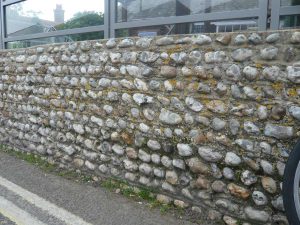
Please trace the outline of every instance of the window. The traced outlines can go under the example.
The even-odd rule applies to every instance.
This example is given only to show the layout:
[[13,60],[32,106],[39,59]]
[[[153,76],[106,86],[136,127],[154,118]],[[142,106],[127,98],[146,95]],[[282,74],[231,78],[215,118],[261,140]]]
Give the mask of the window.
[[197,0],[150,0],[118,0],[116,8],[117,8],[117,15],[116,22],[127,22],[142,19],[159,17],[174,16],[179,16],[195,14],[215,12],[227,11],[247,9],[258,8],[258,0]]
[[13,37],[31,34],[43,33],[60,30],[100,25],[104,25],[104,0],[85,0],[83,4],[77,4],[70,0],[29,0],[10,5],[5,7],[6,15],[6,37]]
[[225,11],[242,10],[249,9],[258,8],[258,0],[211,0],[211,6],[205,11],[210,12],[220,12]]
[[291,6],[300,5],[300,0],[281,0],[281,6]]
[[293,28],[299,28],[300,26],[300,15],[287,15],[285,16],[280,16],[280,29]]
[[78,34],[71,35],[57,36],[53,37],[41,38],[25,40],[20,41],[8,42],[6,47],[9,49],[14,48],[23,48],[46,44],[56,43],[69,42],[77,41],[92,40],[103,39],[104,33],[103,35],[103,31],[99,31],[101,32],[93,32]]
[[153,36],[162,35],[183,34],[187,34],[209,32],[228,32],[246,30],[253,30],[257,29],[257,19],[253,18],[241,20],[225,20],[215,21],[197,22],[189,23],[173,24],[153,26],[149,26],[137,27],[122,29],[117,30],[116,37],[140,36]]

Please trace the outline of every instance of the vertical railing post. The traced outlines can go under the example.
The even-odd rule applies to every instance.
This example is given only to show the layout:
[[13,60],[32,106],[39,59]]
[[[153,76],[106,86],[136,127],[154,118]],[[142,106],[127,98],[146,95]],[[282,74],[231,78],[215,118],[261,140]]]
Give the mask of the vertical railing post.
[[110,0],[110,16],[109,14],[110,18],[110,38],[114,38],[115,36],[115,26],[114,26],[116,22],[116,15],[117,3],[116,5],[117,1],[115,0]]
[[[265,31],[267,29],[267,25],[268,9],[268,1],[266,0],[259,0],[259,9],[258,26],[258,30],[263,31]],[[275,0],[277,1],[279,0]]]
[[104,38],[106,39],[110,38],[110,0],[105,0],[104,2],[105,6],[104,13],[104,27],[105,25],[104,32]]
[[275,30],[279,29],[280,13],[280,0],[271,0],[271,20],[270,29]]
[[1,26],[0,33],[1,34],[0,37],[0,48],[3,49],[5,48],[4,38],[5,36],[5,14],[3,6],[3,0],[0,0],[0,26]]

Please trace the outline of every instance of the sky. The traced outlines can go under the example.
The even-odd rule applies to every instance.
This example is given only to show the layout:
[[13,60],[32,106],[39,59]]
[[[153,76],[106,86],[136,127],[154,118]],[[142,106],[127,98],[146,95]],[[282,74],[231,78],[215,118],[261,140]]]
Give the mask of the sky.
[[27,12],[33,11],[37,12],[41,12],[38,14],[38,18],[52,21],[54,20],[54,15],[53,11],[56,7],[56,4],[61,4],[63,9],[65,10],[65,21],[66,21],[71,18],[74,14],[78,12],[89,11],[104,12],[104,0],[28,0],[26,1],[21,3],[22,5],[23,10],[22,10],[24,15],[28,14]]

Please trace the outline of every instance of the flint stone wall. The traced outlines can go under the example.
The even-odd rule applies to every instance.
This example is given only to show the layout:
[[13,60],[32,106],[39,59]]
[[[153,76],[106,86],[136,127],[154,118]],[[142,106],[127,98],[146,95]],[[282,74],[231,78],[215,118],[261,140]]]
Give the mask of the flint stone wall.
[[[204,35],[191,35],[145,38],[115,39],[43,46],[19,50],[0,51],[0,139],[1,143],[44,156],[50,161],[65,167],[124,179],[136,184],[152,187],[176,199],[175,203],[184,207],[182,200],[198,211],[212,219],[223,220],[228,224],[233,224],[234,218],[256,224],[286,223],[280,188],[285,162],[292,147],[300,135],[300,31],[277,31],[270,33],[231,33]],[[166,197],[159,195],[159,201],[168,201]]]

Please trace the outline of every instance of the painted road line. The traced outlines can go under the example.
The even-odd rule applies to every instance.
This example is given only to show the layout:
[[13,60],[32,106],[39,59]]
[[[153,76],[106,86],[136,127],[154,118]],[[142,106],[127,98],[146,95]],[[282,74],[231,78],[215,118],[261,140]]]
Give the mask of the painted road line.
[[0,176],[0,185],[4,187],[10,191],[13,192],[27,201],[32,204],[36,207],[41,209],[47,212],[48,214],[53,216],[62,221],[68,225],[92,225],[81,218],[54,204],[25,189],[19,186]]
[[18,225],[46,225],[46,224],[40,221],[35,217],[31,215],[25,211],[21,209],[15,205],[11,202],[4,198],[5,197],[0,196],[0,213],[2,214],[10,220]]

